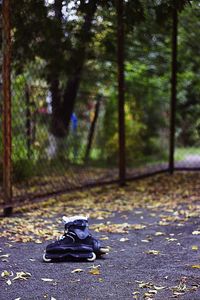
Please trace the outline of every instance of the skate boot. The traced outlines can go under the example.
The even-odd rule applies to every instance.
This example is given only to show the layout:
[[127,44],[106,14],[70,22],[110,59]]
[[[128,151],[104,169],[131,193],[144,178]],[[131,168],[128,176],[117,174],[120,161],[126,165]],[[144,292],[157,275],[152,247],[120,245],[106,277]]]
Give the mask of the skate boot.
[[88,221],[86,217],[80,216],[76,216],[71,218],[63,217],[63,221],[65,225],[65,230],[63,236],[57,241],[48,245],[46,248],[46,252],[43,256],[43,260],[46,262],[68,260],[81,260],[94,261],[98,257],[109,252],[108,248],[101,247],[99,240],[95,239],[90,233],[88,229]]

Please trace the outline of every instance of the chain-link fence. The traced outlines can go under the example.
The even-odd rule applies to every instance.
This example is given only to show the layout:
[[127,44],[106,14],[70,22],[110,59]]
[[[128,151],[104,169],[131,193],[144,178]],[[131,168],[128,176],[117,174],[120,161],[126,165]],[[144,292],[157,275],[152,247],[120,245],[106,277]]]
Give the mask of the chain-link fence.
[[[181,38],[178,42],[178,67],[176,49],[177,35],[176,30],[172,33],[172,18],[162,27],[156,21],[156,13],[152,7],[146,7],[146,11],[141,12],[142,7],[133,8],[133,13],[136,20],[134,25],[129,17],[132,8],[127,6],[129,2],[118,1],[118,10],[111,2],[85,1],[31,1],[14,2],[3,1],[3,49],[1,53],[1,62],[4,66],[1,82],[1,108],[0,121],[4,129],[0,137],[0,178],[1,182],[0,195],[2,207],[13,207],[36,198],[77,188],[111,182],[123,181],[160,172],[181,169],[200,168],[199,137],[199,88],[197,76],[199,69],[197,53],[200,46],[196,42],[196,34],[190,35],[199,20],[200,11],[199,6],[187,8],[179,14],[179,33]],[[9,107],[5,106],[7,94],[4,90],[11,90],[12,131],[12,145],[9,149]],[[10,75],[12,85],[6,85],[5,65],[9,73],[9,62],[11,66]],[[12,45],[12,60],[8,54]],[[122,171],[126,171],[126,178],[118,178],[124,175]],[[125,154],[123,150],[123,141],[125,137]],[[175,98],[177,104],[171,109]],[[124,117],[125,133],[123,129],[123,111]],[[189,18],[193,13],[196,19]],[[12,176],[9,184],[9,171]],[[10,33],[12,40],[7,40]],[[12,15],[8,14],[12,7]],[[11,192],[9,185],[12,181]],[[188,43],[193,46],[187,48]],[[4,184],[4,198],[2,191]]]
[[[196,34],[200,33],[195,32],[195,28],[199,28],[200,22],[200,11],[199,4],[196,3],[196,6],[192,6],[188,7],[187,11],[183,11],[179,20],[179,35],[185,36],[179,45],[178,95],[176,119],[176,145],[175,158],[176,162],[175,166],[177,169],[188,170],[188,169],[195,170],[200,170],[200,110],[199,112],[200,104],[200,91],[199,72],[200,68],[199,59],[197,53],[200,50],[198,38]],[[189,19],[192,18],[192,23]]]

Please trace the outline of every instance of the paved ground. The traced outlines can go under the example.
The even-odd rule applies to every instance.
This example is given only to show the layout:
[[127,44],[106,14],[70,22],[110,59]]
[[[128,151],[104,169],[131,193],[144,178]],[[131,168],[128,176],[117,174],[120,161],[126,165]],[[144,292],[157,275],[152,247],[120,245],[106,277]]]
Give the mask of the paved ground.
[[[97,223],[103,223],[99,228],[110,227],[112,232],[95,232],[96,236],[103,239],[102,243],[111,247],[110,254],[103,259],[97,260],[93,263],[85,262],[43,263],[41,258],[45,247],[48,243],[39,244],[31,242],[25,243],[14,243],[5,238],[0,238],[0,271],[1,275],[0,284],[0,300],[10,299],[33,300],[48,299],[67,300],[82,299],[86,300],[97,299],[136,299],[140,300],[161,299],[166,300],[176,298],[183,300],[200,300],[200,239],[198,234],[200,227],[200,218],[192,216],[186,219],[184,214],[178,216],[176,211],[160,211],[144,209],[136,209],[131,212],[116,213],[103,221],[92,219],[91,225],[95,224],[94,229],[98,228]],[[31,274],[27,280],[15,279],[17,272],[23,271]],[[82,269],[82,272],[72,273],[76,269]],[[184,208],[179,206],[179,213]],[[95,276],[94,268],[99,274]],[[57,218],[53,221],[57,224]],[[123,233],[115,233],[120,230]],[[132,224],[136,224],[130,229]]]

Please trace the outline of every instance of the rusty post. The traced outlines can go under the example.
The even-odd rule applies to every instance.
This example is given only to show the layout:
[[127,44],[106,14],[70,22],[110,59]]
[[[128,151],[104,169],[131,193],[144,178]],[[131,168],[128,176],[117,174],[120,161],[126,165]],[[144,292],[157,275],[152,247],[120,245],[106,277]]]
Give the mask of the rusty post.
[[170,174],[173,174],[174,170],[174,163],[175,143],[175,134],[176,112],[177,92],[177,45],[178,25],[178,13],[176,8],[174,6],[173,12],[172,43],[172,56],[171,77],[171,94],[170,115],[170,135],[169,156],[169,170]]
[[25,89],[26,108],[26,137],[27,151],[27,155],[29,160],[31,157],[31,144],[32,140],[31,135],[31,117],[30,100],[30,93],[28,84],[26,84]]
[[12,214],[12,196],[11,165],[11,150],[12,146],[11,135],[11,36],[10,13],[10,0],[3,0],[2,5],[2,24],[3,56],[2,76],[3,92],[3,117],[2,115],[3,123],[3,182],[3,186],[4,204],[5,202],[4,211],[5,216]]
[[125,108],[124,110],[125,99],[124,90],[125,92],[124,81],[124,16],[124,5],[123,0],[117,0],[117,53],[118,75],[118,116],[119,136],[119,179],[120,185],[125,185],[126,175],[126,171],[125,150]]

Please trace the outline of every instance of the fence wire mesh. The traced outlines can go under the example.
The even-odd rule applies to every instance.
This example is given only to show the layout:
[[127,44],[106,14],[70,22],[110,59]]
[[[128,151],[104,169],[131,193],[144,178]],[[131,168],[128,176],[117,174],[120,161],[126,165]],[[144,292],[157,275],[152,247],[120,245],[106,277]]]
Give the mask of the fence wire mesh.
[[[12,42],[11,94],[12,102],[12,181],[13,203],[49,194],[94,184],[117,181],[119,176],[118,163],[119,156],[118,135],[117,49],[117,34],[116,7],[108,3],[97,5],[97,1],[39,1],[31,0],[22,2],[12,1]],[[168,170],[170,126],[171,30],[172,25],[170,21],[163,28],[155,22],[155,12],[149,7],[148,13],[142,23],[134,24],[134,29],[125,22],[125,58],[124,65],[125,85],[126,171],[127,179],[159,171]],[[178,58],[179,62],[177,94],[175,168],[200,168],[199,110],[199,80],[196,74],[199,73],[199,45],[196,39],[200,10],[199,5],[185,9],[179,16],[179,29]],[[0,132],[0,197],[2,200],[3,170],[3,136]],[[0,102],[0,122],[2,128],[3,104],[2,89],[1,87]],[[1,65],[4,54],[1,50]]]
[[[45,53],[45,59],[34,55],[33,59],[23,66],[23,71],[18,73],[13,61],[13,78],[12,82],[13,102],[12,110],[13,120],[12,128],[13,136],[13,151],[12,155],[13,167],[13,196],[19,198],[45,194],[87,185],[96,182],[102,182],[116,178],[117,172],[113,173],[112,169],[117,167],[117,153],[115,145],[115,157],[110,156],[109,142],[106,133],[107,128],[105,122],[106,106],[109,99],[105,90],[109,88],[106,79],[109,75],[105,65],[107,62],[101,54],[101,45],[96,45],[96,52],[93,54],[92,47],[97,43],[95,35],[102,39],[101,31],[102,23],[98,18],[97,8],[92,1],[88,4],[90,11],[76,12],[79,8],[76,3],[70,7],[62,7],[62,1],[55,1],[53,5],[47,1],[44,8],[49,16],[49,21],[56,24],[58,32],[49,32],[53,39],[49,46],[53,48],[53,53]],[[62,47],[62,42],[59,38],[60,33],[65,44],[70,42],[73,49],[64,49],[62,54],[57,47]],[[94,32],[91,36],[88,32],[93,21]],[[25,3],[22,12],[23,17],[26,9],[31,9]],[[45,36],[45,52],[48,45],[47,35]],[[72,28],[70,32],[64,27],[70,25]],[[59,59],[65,64],[66,70],[60,64]],[[67,32],[71,35],[70,39],[66,36]],[[69,9],[64,14],[63,9]],[[87,63],[83,56],[87,56]],[[101,74],[104,67],[105,73]],[[80,14],[78,20],[76,14]],[[67,60],[65,56],[71,56]]]
[[163,170],[168,168],[169,146],[170,105],[170,92],[171,60],[171,34],[171,24],[170,24],[168,33],[164,35],[153,19],[150,14],[145,22],[146,27],[136,27],[128,42],[130,51],[125,65],[126,83],[126,102],[125,106],[126,116],[126,146],[127,168],[127,174],[128,178],[155,172]]
[[[179,35],[185,38],[179,41],[179,60],[177,105],[176,122],[176,136],[175,159],[176,160],[175,167],[178,169],[200,169],[200,95],[200,63],[198,53],[200,50],[199,42],[196,34],[200,33],[199,27],[200,23],[200,8],[198,2],[192,7],[188,7],[187,11],[183,11],[179,19]],[[196,27],[199,30],[195,31]]]

